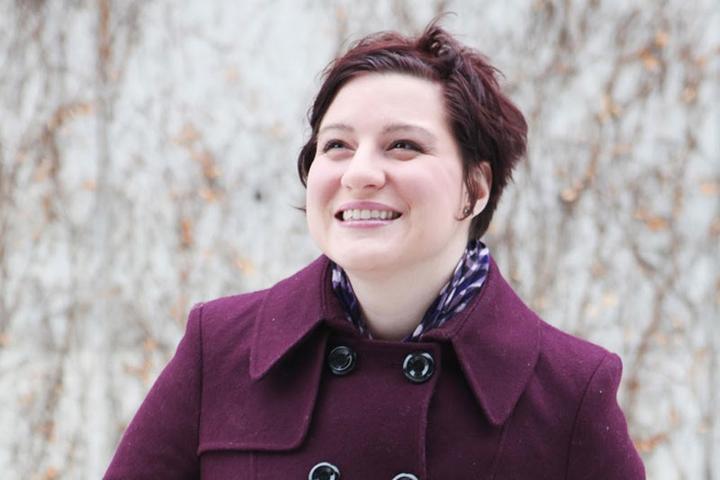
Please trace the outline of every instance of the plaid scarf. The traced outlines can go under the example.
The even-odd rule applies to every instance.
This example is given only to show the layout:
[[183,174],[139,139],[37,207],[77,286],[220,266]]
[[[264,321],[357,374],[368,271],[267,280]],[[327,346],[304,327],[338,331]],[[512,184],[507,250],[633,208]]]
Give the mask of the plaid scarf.
[[[486,279],[489,268],[489,249],[479,240],[472,240],[468,244],[461,258],[455,268],[451,279],[442,288],[438,296],[428,309],[420,323],[411,334],[406,337],[403,341],[416,341],[427,331],[442,325],[455,314],[461,312],[471,300],[475,292],[479,290]],[[340,300],[347,314],[348,320],[359,330],[362,335],[372,338],[370,333],[362,318],[359,304],[346,273],[340,266],[332,262],[332,286],[335,293]]]

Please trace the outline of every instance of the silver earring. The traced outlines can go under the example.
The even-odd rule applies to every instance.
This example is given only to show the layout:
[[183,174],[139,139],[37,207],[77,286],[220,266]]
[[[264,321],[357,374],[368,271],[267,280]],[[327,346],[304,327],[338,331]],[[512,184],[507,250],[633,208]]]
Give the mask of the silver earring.
[[472,208],[471,210],[470,206],[465,206],[463,209],[463,215],[467,216],[471,214],[472,212]]

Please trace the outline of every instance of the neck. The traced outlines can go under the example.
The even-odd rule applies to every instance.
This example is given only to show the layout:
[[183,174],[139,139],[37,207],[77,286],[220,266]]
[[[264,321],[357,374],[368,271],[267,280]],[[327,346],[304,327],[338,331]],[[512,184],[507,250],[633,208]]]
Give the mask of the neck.
[[360,305],[363,318],[373,337],[386,340],[400,340],[410,335],[422,320],[425,313],[438,295],[443,286],[448,282],[465,249],[465,243],[448,248],[446,254],[429,262],[417,263],[403,269],[397,269],[391,272],[383,271],[346,271],[356,297]]

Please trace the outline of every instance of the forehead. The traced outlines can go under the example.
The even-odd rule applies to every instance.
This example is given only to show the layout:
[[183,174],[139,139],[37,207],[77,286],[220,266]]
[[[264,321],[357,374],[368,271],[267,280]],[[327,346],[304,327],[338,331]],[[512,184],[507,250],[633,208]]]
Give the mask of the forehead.
[[392,73],[369,73],[353,78],[340,89],[323,118],[320,127],[330,123],[363,124],[405,122],[410,122],[428,127],[444,128],[446,124],[446,117],[442,87],[439,83],[406,74]]

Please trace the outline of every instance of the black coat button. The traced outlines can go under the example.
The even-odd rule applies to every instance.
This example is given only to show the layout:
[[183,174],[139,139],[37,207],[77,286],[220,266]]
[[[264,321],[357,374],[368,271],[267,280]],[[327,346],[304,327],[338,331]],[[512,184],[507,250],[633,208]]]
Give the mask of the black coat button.
[[418,477],[412,474],[408,473],[401,473],[397,475],[391,480],[419,480]]
[[327,359],[328,365],[333,374],[341,376],[350,373],[355,367],[357,359],[356,354],[352,349],[346,346],[336,346],[329,352]]
[[422,383],[428,380],[432,375],[434,371],[434,360],[431,354],[426,352],[413,352],[406,356],[403,363],[403,370],[406,377],[411,381],[415,383]]
[[308,480],[340,480],[341,477],[339,469],[335,466],[326,462],[322,462],[315,465],[310,471],[308,475]]

